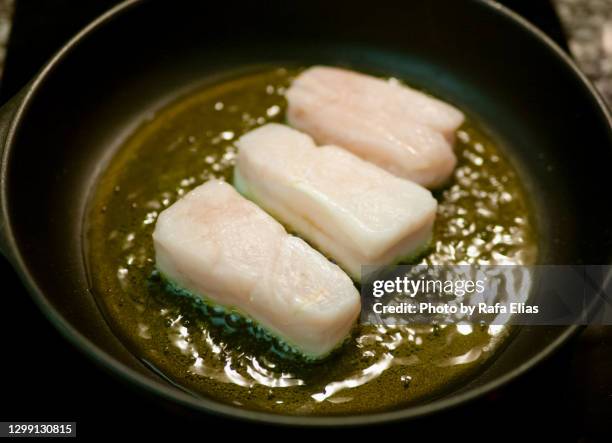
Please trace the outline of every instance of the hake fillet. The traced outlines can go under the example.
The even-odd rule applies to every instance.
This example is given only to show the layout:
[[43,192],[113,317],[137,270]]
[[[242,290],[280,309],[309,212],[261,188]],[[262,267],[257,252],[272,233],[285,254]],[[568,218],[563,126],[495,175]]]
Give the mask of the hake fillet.
[[337,68],[316,66],[306,70],[297,77],[287,92],[288,108],[287,114],[288,122],[294,127],[311,135],[318,143],[338,145],[400,177],[407,178],[427,187],[436,187],[445,183],[457,163],[452,147],[455,132],[465,119],[463,113],[450,105],[406,86],[359,73]]
[[325,356],[347,337],[360,312],[360,297],[350,278],[338,267],[302,240],[287,233],[281,225],[257,206],[240,195],[229,185],[221,181],[210,181],[194,189],[159,215],[153,236],[156,254],[156,265],[161,274],[172,283],[196,296],[238,312],[257,321],[261,326],[307,357],[318,358]]
[[361,265],[384,265],[417,255],[426,248],[430,240],[437,207],[437,202],[428,190],[413,182],[399,178],[355,156],[346,150],[333,146],[316,147],[311,137],[287,126],[278,124],[268,124],[245,134],[236,142],[239,149],[234,175],[234,184],[238,190],[287,225],[320,250],[332,258],[356,280],[360,279]]

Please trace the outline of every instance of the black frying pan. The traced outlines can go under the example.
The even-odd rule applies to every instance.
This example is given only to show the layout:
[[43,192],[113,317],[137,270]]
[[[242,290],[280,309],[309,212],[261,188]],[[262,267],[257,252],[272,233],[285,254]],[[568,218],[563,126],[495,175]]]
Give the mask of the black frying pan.
[[612,144],[611,118],[600,98],[570,60],[550,40],[519,17],[491,2],[473,0],[371,1],[336,2],[311,0],[297,4],[290,2],[238,2],[128,1],[108,12],[72,39],[15,98],[0,110],[1,165],[0,174],[0,248],[18,271],[29,292],[55,326],[82,351],[126,380],[190,409],[270,422],[302,424],[362,424],[420,416],[467,401],[505,383],[549,355],[577,331],[578,327],[522,327],[499,357],[470,383],[436,401],[399,410],[356,417],[291,417],[242,410],[205,399],[191,397],[157,377],[128,352],[108,328],[88,290],[82,254],[82,223],[86,201],[100,171],[128,132],[149,112],[203,79],[259,63],[322,63],[361,66],[403,78],[438,94],[472,114],[505,146],[530,192],[536,214],[542,263],[569,264],[609,264],[612,253],[612,209],[609,203]]

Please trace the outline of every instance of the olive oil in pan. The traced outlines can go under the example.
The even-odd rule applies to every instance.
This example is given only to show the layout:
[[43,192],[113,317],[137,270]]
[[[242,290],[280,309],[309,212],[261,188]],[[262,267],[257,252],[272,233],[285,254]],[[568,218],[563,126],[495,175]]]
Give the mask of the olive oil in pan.
[[[267,122],[283,122],[286,104],[284,93],[297,69],[270,68],[200,89],[172,103],[140,126],[121,148],[100,179],[91,202],[88,224],[88,265],[94,292],[114,331],[135,354],[177,384],[197,394],[247,408],[291,414],[339,414],[369,412],[390,409],[439,396],[477,372],[506,338],[509,331],[504,327],[456,326],[403,326],[391,327],[357,326],[351,339],[342,349],[322,362],[310,363],[284,358],[271,342],[256,339],[244,329],[249,325],[233,316],[211,311],[207,316],[189,299],[169,293],[151,277],[154,270],[154,251],[151,236],[158,213],[199,184],[214,177],[230,181],[236,152],[233,141],[244,133]],[[439,206],[431,252],[423,258],[423,263],[533,263],[537,253],[534,228],[525,195],[515,171],[487,134],[468,118],[457,134],[456,150],[459,162],[450,185],[436,194]]]

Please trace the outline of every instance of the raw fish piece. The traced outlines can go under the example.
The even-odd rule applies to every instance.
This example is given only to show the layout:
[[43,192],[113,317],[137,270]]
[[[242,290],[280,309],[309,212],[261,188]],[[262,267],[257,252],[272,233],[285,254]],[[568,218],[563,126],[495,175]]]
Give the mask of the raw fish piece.
[[401,177],[407,178],[427,187],[438,187],[448,179],[456,165],[456,158],[451,147],[455,132],[464,120],[464,115],[459,110],[448,104],[401,84],[338,68],[318,66],[306,70],[297,77],[287,92],[288,108],[287,114],[288,122],[294,127],[311,135],[319,144],[335,144]]
[[261,326],[308,358],[321,358],[340,345],[348,335],[360,312],[360,297],[350,278],[338,267],[302,240],[287,233],[281,225],[257,206],[240,195],[230,185],[220,181],[209,181],[193,190],[160,214],[153,235],[156,254],[156,265],[162,276],[176,286],[208,301],[238,312],[257,321]]
[[311,137],[287,126],[278,124],[268,124],[244,135],[236,142],[239,149],[234,175],[234,184],[239,191],[276,217],[333,259],[355,279],[359,281],[362,265],[384,265],[418,255],[426,248],[430,240],[437,207],[437,203],[428,190],[410,181],[399,178],[357,157],[346,150],[333,146],[316,147]]

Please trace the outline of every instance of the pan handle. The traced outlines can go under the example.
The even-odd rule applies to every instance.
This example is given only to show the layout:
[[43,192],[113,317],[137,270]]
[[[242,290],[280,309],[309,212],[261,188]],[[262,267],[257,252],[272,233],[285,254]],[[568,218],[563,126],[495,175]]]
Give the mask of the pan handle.
[[11,127],[16,114],[25,96],[28,88],[27,85],[22,90],[0,108],[0,253],[12,262],[13,252],[10,243],[7,228],[8,221],[7,200],[7,188],[8,154],[9,154],[11,142]]

